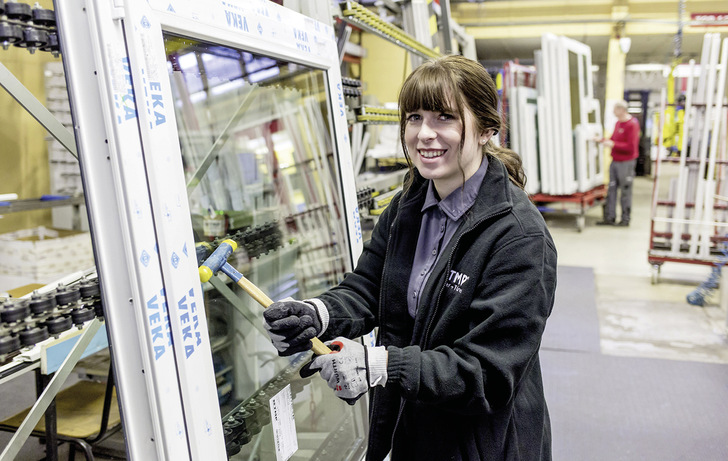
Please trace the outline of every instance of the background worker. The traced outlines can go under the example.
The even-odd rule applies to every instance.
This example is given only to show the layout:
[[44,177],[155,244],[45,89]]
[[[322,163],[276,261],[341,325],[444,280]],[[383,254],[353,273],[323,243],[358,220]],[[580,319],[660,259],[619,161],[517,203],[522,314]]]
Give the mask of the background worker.
[[[618,101],[614,107],[614,114],[617,120],[611,139],[601,139],[597,141],[611,148],[612,160],[609,171],[609,182],[607,196],[607,201],[604,212],[604,220],[596,223],[600,225],[611,225],[628,226],[630,222],[633,184],[636,162],[639,155],[640,126],[638,121],[628,113],[628,106],[626,101]],[[618,191],[620,196],[621,219],[617,225],[616,221],[616,208]]]
[[[524,191],[525,179],[518,155],[495,145],[491,139],[501,123],[494,81],[480,64],[460,56],[447,56],[422,64],[405,81],[399,95],[401,141],[411,167],[403,188],[381,216],[353,272],[336,287],[307,302],[289,300],[275,303],[264,311],[267,329],[281,356],[311,348],[310,339],[317,335],[340,352],[318,356],[302,369],[302,376],[319,372],[338,396],[351,404],[372,388],[367,460],[380,461],[391,451],[391,460],[551,460],[550,422],[543,390],[539,354],[541,338],[555,298],[557,253],[543,219]],[[379,326],[376,348],[350,340],[371,331]]]

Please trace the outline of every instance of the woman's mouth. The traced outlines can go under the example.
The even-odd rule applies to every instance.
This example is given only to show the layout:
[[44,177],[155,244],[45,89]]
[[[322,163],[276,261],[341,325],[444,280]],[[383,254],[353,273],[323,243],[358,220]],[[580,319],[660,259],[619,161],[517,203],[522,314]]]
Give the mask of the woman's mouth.
[[431,158],[435,158],[443,156],[446,152],[448,150],[418,150],[419,154],[424,158],[431,159]]

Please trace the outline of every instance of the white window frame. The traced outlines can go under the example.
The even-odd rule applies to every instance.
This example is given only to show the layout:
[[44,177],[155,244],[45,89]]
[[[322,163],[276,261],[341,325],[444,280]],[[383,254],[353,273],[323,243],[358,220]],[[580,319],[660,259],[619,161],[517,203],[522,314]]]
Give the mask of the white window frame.
[[[227,459],[223,435],[191,224],[163,38],[166,31],[324,70],[330,105],[333,141],[348,235],[346,241],[352,268],[363,247],[335,35],[331,27],[264,0],[169,1],[121,0],[65,0],[55,4],[92,236],[105,306],[129,459],[210,460]],[[194,323],[183,315],[190,314],[194,302],[198,314]],[[166,298],[170,323],[166,326],[163,306]],[[166,328],[175,340],[170,348]]]

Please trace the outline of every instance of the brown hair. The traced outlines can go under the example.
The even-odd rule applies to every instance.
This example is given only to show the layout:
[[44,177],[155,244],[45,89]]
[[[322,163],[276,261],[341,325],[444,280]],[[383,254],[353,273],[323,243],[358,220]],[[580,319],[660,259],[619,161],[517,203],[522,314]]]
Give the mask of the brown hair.
[[[426,61],[411,73],[404,82],[399,94],[400,128],[400,138],[410,171],[407,182],[404,187],[406,191],[414,180],[413,167],[406,145],[404,136],[407,121],[406,114],[419,110],[436,111],[456,111],[463,124],[460,146],[462,150],[465,138],[465,107],[473,114],[477,132],[493,129],[496,134],[502,124],[498,108],[498,98],[495,83],[483,66],[474,61],[458,55],[450,55]],[[483,147],[483,154],[496,158],[506,166],[511,181],[523,190],[525,188],[526,178],[520,157],[512,150],[497,146],[491,139]]]

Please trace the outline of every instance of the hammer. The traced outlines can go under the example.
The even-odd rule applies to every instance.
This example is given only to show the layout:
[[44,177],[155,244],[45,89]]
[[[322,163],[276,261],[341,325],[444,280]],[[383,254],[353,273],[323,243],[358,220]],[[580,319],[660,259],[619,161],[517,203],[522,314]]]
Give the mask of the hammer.
[[[215,273],[220,270],[251,296],[251,297],[265,308],[271,305],[273,302],[264,292],[246,278],[227,261],[229,257],[237,248],[237,243],[230,239],[226,239],[218,246],[199,268],[199,275],[202,282],[208,282]],[[313,352],[317,355],[322,355],[330,353],[330,349],[317,338],[312,338]]]

